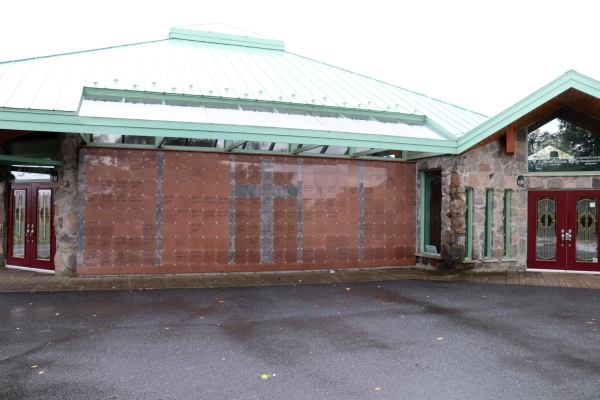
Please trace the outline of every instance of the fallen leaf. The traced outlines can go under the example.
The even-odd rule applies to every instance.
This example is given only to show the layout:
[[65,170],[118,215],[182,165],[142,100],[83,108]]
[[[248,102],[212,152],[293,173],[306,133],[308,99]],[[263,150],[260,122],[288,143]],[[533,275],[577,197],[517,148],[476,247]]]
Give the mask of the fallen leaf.
[[381,391],[381,388],[377,387],[375,387],[375,391]]
[[590,321],[588,322],[586,322],[586,324],[590,324],[591,325],[596,324],[596,322]]
[[262,374],[261,377],[262,379],[267,380],[271,378],[271,375],[269,374]]
[[346,288],[347,291],[351,290],[349,289],[351,288]]
[[200,319],[204,319],[204,317],[200,317]]
[[39,366],[35,365],[30,367],[31,368],[34,369],[32,368],[36,368]]
[[298,282],[302,282],[302,280],[298,280]]
[[164,328],[167,330],[169,330],[169,327]]
[[225,359],[227,358],[222,358],[223,361],[227,360]]
[[58,316],[61,314],[58,312],[53,315]]
[[91,316],[95,317],[98,315],[94,314]]
[[443,340],[443,338],[437,338],[437,340]]
[[219,300],[219,303],[223,303],[224,301],[223,300]]
[[45,372],[43,371],[39,371],[39,374],[43,374]]

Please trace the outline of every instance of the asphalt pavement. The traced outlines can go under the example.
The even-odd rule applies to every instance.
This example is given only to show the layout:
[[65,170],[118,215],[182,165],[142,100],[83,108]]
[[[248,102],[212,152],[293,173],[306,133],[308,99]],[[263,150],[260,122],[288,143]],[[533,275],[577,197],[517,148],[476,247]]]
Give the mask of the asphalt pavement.
[[574,399],[600,399],[600,291],[592,289],[410,280],[375,282],[224,288],[65,292],[0,293],[0,399]]

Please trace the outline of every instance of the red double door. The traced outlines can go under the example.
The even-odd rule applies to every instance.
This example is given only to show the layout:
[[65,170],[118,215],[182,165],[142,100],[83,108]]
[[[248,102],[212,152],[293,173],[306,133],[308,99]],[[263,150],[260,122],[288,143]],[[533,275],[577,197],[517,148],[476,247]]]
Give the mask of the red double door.
[[599,255],[598,226],[598,211],[600,196],[600,191],[530,191],[528,195],[528,256],[527,265],[528,269],[541,269],[571,271],[600,271]]
[[8,248],[7,265],[49,270],[54,270],[54,255],[56,246],[53,225],[53,187],[54,183],[15,183],[11,185],[9,198],[8,233]]

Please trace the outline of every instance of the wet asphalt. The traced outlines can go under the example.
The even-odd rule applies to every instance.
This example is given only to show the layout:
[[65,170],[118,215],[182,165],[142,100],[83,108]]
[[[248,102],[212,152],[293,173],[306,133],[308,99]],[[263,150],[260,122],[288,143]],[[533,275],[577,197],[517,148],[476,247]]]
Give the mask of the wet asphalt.
[[600,399],[600,325],[600,291],[587,289],[405,280],[380,282],[236,288],[0,294],[0,399],[493,399]]

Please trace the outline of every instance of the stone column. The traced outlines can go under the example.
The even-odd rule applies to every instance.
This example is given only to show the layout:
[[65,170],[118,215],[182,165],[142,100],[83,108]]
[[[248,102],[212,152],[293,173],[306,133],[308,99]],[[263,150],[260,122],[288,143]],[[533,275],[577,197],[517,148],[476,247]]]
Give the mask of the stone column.
[[451,269],[456,268],[461,268],[465,253],[465,215],[466,197],[464,189],[462,185],[462,176],[457,165],[449,167],[450,172],[449,205],[449,209],[445,216],[449,219],[449,226],[448,233],[444,239],[442,245],[442,252],[441,254],[444,259],[444,266]]
[[77,227],[78,193],[78,170],[79,164],[78,149],[82,143],[79,135],[60,133],[57,136],[57,159],[63,161],[65,165],[56,168],[59,175],[58,181],[55,185],[54,196],[55,205],[54,224],[56,239],[55,274],[65,276],[75,276],[77,261]]

